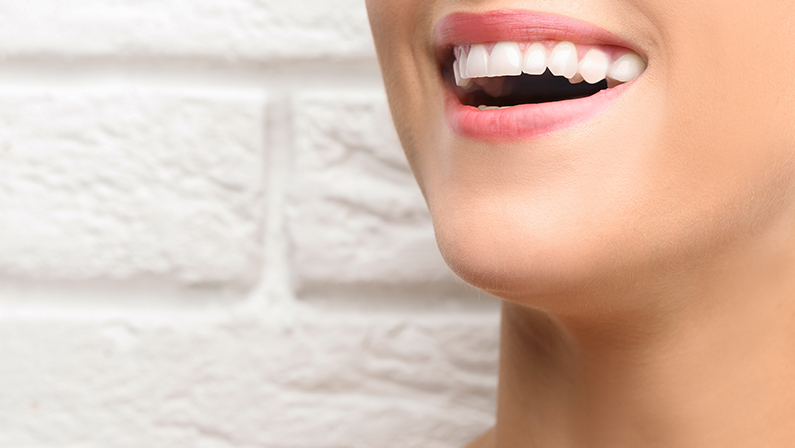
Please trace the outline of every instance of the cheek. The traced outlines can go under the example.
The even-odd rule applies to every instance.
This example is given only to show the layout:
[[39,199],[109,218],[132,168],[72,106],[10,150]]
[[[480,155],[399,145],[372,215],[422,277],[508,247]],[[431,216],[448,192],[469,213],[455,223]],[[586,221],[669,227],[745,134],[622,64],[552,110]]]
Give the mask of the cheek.
[[421,178],[422,161],[417,160],[423,153],[422,148],[428,146],[428,138],[439,135],[439,131],[445,129],[442,118],[441,81],[436,69],[435,58],[431,47],[433,23],[431,11],[436,3],[425,0],[367,0],[369,17],[393,120],[416,177]]
[[[748,151],[780,151],[787,138],[795,116],[795,77],[795,60],[792,56],[795,51],[795,2],[785,1],[748,2],[735,0],[715,1],[668,0],[660,3],[653,2],[647,13],[663,31],[656,82],[666,94],[665,115],[669,118],[665,126],[672,131],[667,146],[677,159],[698,162],[701,157],[724,159],[725,163],[741,163],[753,162]],[[706,143],[697,151],[692,151],[691,146]]]
[[789,196],[793,180],[792,156],[795,143],[792,130],[795,117],[795,80],[791,75],[795,70],[795,58],[789,57],[795,50],[795,32],[789,24],[795,17],[795,2],[758,2],[753,4],[732,2],[683,2],[676,8],[682,10],[681,19],[670,26],[665,45],[668,50],[662,58],[660,84],[666,95],[664,110],[665,120],[660,126],[668,131],[660,141],[654,162],[668,178],[678,184],[672,191],[672,197],[693,198],[682,202],[709,216],[709,211],[721,207],[734,211],[739,216],[725,216],[730,220],[757,221],[775,213],[774,205]]

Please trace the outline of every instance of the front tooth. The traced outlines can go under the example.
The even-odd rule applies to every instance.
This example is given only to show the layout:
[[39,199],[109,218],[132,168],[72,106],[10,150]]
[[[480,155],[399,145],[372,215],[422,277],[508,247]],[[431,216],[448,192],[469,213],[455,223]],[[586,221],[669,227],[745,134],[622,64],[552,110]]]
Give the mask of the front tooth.
[[590,49],[579,63],[579,73],[586,82],[590,84],[594,84],[605,79],[610,68],[610,58],[605,52],[596,48]]
[[467,78],[475,78],[488,77],[489,56],[485,45],[479,44],[471,46],[467,61]]
[[628,82],[635,79],[645,70],[646,66],[640,56],[635,53],[628,53],[615,61],[612,65],[609,71],[608,76],[613,79],[620,82]]
[[488,75],[492,77],[507,76],[518,76],[522,74],[522,54],[518,44],[514,42],[499,42],[493,47],[489,60],[488,71]]
[[563,76],[570,79],[576,75],[578,68],[578,63],[577,50],[574,44],[570,42],[561,42],[553,49],[549,57],[548,69],[556,76]]
[[526,49],[523,65],[523,72],[532,75],[541,75],[547,70],[547,53],[543,44],[539,42],[535,42]]

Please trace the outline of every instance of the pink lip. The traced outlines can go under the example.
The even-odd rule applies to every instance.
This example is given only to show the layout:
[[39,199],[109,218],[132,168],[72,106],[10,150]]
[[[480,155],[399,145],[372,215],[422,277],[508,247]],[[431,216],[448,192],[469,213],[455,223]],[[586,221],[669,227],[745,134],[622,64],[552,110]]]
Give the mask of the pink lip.
[[[435,27],[434,38],[438,61],[446,61],[456,45],[505,41],[527,42],[547,40],[568,41],[583,45],[598,44],[633,48],[631,44],[603,29],[578,20],[550,14],[518,10],[498,10],[480,14],[466,13],[454,13],[443,18]],[[614,101],[625,91],[628,84],[623,84],[585,98],[547,103],[522,105],[500,110],[480,111],[474,107],[461,104],[452,91],[448,90],[445,105],[447,123],[454,132],[472,138],[499,141],[533,138],[580,124],[607,110]]]

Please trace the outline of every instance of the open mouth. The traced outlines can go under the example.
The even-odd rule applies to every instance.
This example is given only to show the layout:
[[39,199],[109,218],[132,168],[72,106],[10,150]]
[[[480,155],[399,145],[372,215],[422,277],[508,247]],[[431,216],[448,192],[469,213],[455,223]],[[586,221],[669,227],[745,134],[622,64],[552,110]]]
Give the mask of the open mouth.
[[645,64],[640,56],[629,50],[618,47],[587,45],[578,46],[570,42],[547,41],[528,43],[506,42],[455,46],[451,57],[444,61],[442,71],[448,86],[463,105],[475,107],[482,111],[528,104],[537,104],[589,97],[603,90],[615,87],[635,79],[645,70]]
[[483,13],[453,13],[443,18],[435,27],[434,40],[436,59],[447,94],[445,109],[447,123],[454,132],[469,137],[497,140],[533,138],[581,123],[609,109],[627,90],[627,86],[643,74],[647,67],[646,61],[630,43],[599,27],[574,19],[552,14],[520,10],[497,10]]

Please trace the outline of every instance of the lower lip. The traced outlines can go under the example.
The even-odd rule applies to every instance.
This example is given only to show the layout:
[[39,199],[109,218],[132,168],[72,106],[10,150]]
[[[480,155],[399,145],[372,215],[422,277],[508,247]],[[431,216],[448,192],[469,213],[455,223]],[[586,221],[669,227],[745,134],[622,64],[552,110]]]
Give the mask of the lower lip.
[[584,98],[546,103],[521,105],[503,109],[481,111],[475,107],[463,105],[452,91],[447,90],[446,107],[446,117],[448,125],[455,133],[470,138],[493,141],[506,141],[531,139],[573,127],[589,120],[606,111],[626,89],[627,83],[615,87],[603,90],[591,96]]

